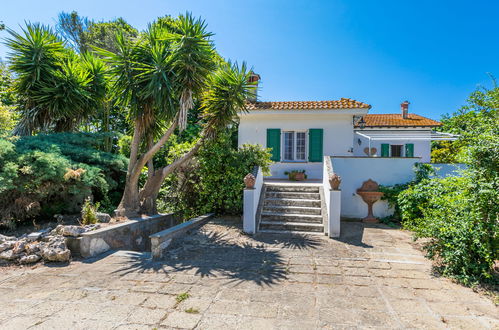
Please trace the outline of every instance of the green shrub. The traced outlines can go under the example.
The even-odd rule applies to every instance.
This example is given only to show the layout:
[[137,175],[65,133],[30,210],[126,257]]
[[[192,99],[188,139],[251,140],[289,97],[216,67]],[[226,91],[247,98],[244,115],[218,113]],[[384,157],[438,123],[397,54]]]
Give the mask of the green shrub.
[[499,259],[499,187],[499,135],[498,128],[494,126],[489,129],[485,127],[472,139],[466,150],[468,159],[468,169],[459,177],[424,179],[418,183],[410,186],[398,195],[398,203],[404,227],[414,231],[416,238],[426,238],[424,246],[430,258],[435,260],[441,273],[446,276],[452,277],[467,285],[482,282],[498,282],[497,276],[493,272],[494,261]]
[[[267,174],[271,163],[269,151],[257,145],[245,145],[240,148],[236,148],[233,136],[233,130],[219,136],[202,147],[194,161],[189,164],[168,179],[162,190],[158,205],[161,211],[171,211],[182,213],[185,218],[209,212],[214,212],[218,214],[241,214],[243,205],[244,176],[251,172],[255,166],[260,166]],[[169,150],[169,155],[174,158],[183,153],[183,149],[189,149],[189,142],[177,145]]]
[[81,212],[82,219],[81,221],[83,225],[85,225],[94,224],[98,222],[97,213],[97,211],[100,205],[101,204],[97,202],[98,203],[93,204],[91,200],[88,196],[83,205]]
[[[89,196],[93,196],[94,200],[107,204],[109,208],[117,204],[121,193],[120,188],[125,176],[127,160],[122,156],[102,151],[105,134],[75,133],[62,133],[18,138],[12,140],[0,139],[0,224],[13,220],[18,222],[33,218],[50,218],[57,213],[76,213],[80,212],[84,199]],[[109,197],[116,195],[117,199],[113,200]]]

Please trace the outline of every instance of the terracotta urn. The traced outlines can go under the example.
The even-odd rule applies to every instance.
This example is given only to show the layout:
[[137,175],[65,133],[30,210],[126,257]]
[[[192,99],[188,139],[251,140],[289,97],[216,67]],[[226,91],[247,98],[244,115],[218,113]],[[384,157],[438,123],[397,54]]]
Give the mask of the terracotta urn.
[[336,174],[333,174],[329,176],[329,181],[331,190],[339,190],[339,187],[341,183],[341,178],[340,176]]
[[368,205],[368,213],[366,217],[362,219],[363,222],[370,223],[378,223],[379,221],[373,214],[373,204],[380,200],[384,193],[379,191],[378,192],[379,186],[374,180],[368,179],[370,180],[365,181],[359,189],[357,189],[357,194],[362,197],[363,201]]
[[244,177],[244,182],[247,190],[248,189],[253,189],[255,185],[256,180],[255,176],[251,173],[249,173]]

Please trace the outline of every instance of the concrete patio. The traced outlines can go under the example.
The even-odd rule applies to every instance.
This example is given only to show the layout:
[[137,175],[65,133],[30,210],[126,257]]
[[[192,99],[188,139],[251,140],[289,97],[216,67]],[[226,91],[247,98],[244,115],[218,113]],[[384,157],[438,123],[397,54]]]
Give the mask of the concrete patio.
[[409,233],[382,226],[347,222],[342,225],[342,238],[333,240],[320,236],[295,236],[262,234],[252,237],[241,234],[240,227],[232,222],[214,220],[179,241],[162,262],[152,262],[149,254],[120,251],[94,259],[72,262],[69,266],[51,265],[28,268],[0,268],[0,329],[151,329],[155,328],[242,329],[392,328],[432,328],[498,329],[499,310],[489,299],[446,279],[432,276],[430,263],[413,245]]

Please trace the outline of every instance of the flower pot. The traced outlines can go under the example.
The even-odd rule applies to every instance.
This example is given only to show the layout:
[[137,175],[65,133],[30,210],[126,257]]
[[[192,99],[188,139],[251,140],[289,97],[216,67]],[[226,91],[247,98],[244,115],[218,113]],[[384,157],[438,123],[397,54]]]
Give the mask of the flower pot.
[[304,181],[305,179],[305,173],[295,173],[294,176],[295,177],[291,180],[298,181]]

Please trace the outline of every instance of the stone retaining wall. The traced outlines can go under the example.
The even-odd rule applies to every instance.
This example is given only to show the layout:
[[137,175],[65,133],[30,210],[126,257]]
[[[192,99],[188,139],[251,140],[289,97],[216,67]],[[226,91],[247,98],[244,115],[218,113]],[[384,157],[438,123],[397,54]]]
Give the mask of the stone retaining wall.
[[67,238],[66,243],[74,256],[80,256],[84,258],[89,258],[110,250],[151,251],[151,244],[149,238],[150,235],[171,227],[178,223],[178,219],[172,214],[161,214],[143,218],[134,218],[127,222],[84,233],[79,238]]

